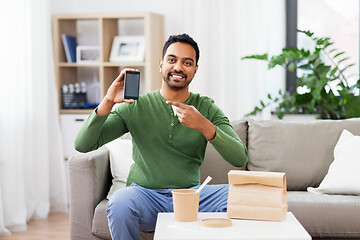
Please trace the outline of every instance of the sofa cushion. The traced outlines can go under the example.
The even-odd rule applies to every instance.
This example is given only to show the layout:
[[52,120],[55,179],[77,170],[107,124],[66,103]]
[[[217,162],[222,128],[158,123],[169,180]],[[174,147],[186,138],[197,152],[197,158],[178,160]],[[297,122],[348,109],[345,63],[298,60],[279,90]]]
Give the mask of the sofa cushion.
[[234,130],[241,140],[245,145],[246,147],[247,145],[247,137],[248,125],[246,120],[238,120],[234,121],[231,121],[230,123],[232,126]]
[[288,190],[306,190],[307,187],[317,187],[328,172],[329,166],[334,159],[333,151],[343,129],[347,129],[354,134],[360,135],[360,118],[344,120],[318,120],[307,122],[290,122],[278,120],[274,121],[256,121],[249,118],[248,125],[248,152],[249,158],[247,166],[248,170],[262,171],[285,172],[287,176],[287,184]]
[[[213,178],[210,184],[224,184],[228,183],[227,175],[230,170],[235,169],[245,169],[243,168],[237,168],[225,161],[210,143],[208,143],[205,154],[205,158],[203,163],[200,168],[201,174],[201,182],[203,182],[207,176],[211,176]],[[245,145],[247,144],[247,124],[245,120],[238,120],[236,121],[230,122],[234,130],[240,138]]]
[[294,214],[301,224],[309,233],[313,237],[349,238],[354,238],[359,239],[360,235],[360,198],[357,196],[331,195],[321,194],[316,194],[304,191],[288,191],[287,199],[288,201],[288,210]]
[[93,219],[92,226],[92,233],[96,236],[103,239],[111,239],[111,236],[110,231],[108,226],[107,213],[106,211],[107,207],[108,200],[104,199],[96,206]]
[[[106,239],[111,240],[111,236],[110,231],[108,226],[107,213],[106,211],[107,207],[108,200],[104,199],[99,203],[95,209],[93,220],[92,229],[92,233],[96,236],[102,239]],[[152,240],[155,233],[151,232],[140,232],[140,239],[143,240]]]
[[360,183],[359,179],[360,165],[360,136],[355,136],[351,133],[345,129],[344,129],[335,147],[334,152],[334,160],[331,164],[328,172],[318,188],[309,187],[308,191],[316,193],[336,194],[355,195],[360,195]]
[[107,196],[108,200],[112,194],[117,190],[126,186],[126,183],[130,168],[133,163],[132,156],[132,144],[131,135],[128,133],[123,136],[112,141],[106,144],[105,147],[109,150],[110,156],[109,155],[111,172],[113,178],[111,187]]

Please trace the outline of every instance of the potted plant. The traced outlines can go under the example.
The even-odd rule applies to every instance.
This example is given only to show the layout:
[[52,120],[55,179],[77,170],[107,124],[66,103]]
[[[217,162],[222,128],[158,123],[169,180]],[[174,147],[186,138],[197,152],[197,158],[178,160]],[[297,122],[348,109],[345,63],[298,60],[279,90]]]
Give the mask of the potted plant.
[[305,113],[306,114],[318,114],[319,118],[324,119],[342,119],[356,117],[360,117],[360,98],[358,94],[360,83],[358,79],[355,85],[350,85],[344,71],[355,65],[353,64],[346,64],[342,68],[341,66],[348,58],[344,57],[344,52],[329,48],[333,43],[329,37],[314,37],[314,32],[297,30],[301,33],[312,39],[314,45],[311,49],[297,48],[284,48],[280,54],[269,58],[268,54],[246,56],[241,59],[255,59],[267,61],[269,69],[279,66],[283,67],[288,71],[297,75],[297,87],[301,87],[304,91],[302,92],[296,91],[292,94],[279,92],[279,97],[274,98],[268,93],[268,102],[260,101],[260,106],[256,106],[252,112],[247,115],[254,115],[273,103],[277,104],[275,112],[281,120],[285,114]]

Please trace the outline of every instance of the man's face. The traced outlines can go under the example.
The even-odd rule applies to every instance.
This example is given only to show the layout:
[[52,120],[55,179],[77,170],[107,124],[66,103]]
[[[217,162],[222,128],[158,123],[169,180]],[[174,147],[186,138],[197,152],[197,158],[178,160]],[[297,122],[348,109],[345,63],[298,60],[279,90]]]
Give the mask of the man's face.
[[196,53],[194,49],[191,45],[184,43],[179,42],[175,42],[170,45],[165,53],[164,58],[160,60],[160,72],[162,73],[163,79],[170,88],[177,89],[181,89],[185,88],[189,85],[193,78],[196,72],[198,67],[195,62],[196,60]]

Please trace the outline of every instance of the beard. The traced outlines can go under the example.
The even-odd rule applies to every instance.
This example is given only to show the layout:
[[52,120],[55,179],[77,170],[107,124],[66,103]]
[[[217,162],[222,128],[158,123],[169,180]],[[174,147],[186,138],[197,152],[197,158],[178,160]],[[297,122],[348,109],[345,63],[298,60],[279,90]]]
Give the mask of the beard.
[[[188,82],[187,77],[187,75],[182,72],[180,72],[172,71],[167,74],[167,76],[163,75],[163,79],[165,82],[170,88],[179,90],[188,87],[191,81],[190,79]],[[183,80],[181,84],[178,84],[181,82],[178,80],[171,80],[170,77],[174,74],[179,74],[183,76]]]

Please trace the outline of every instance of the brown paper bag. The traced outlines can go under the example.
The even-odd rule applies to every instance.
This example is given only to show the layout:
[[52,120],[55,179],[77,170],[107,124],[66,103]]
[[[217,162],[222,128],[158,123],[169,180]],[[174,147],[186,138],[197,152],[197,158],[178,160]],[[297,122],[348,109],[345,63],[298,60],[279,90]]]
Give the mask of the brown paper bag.
[[229,187],[227,210],[227,216],[230,218],[236,218],[256,220],[282,221],[286,216],[288,207],[287,202],[286,177],[284,173],[268,172],[232,170],[228,173]]

